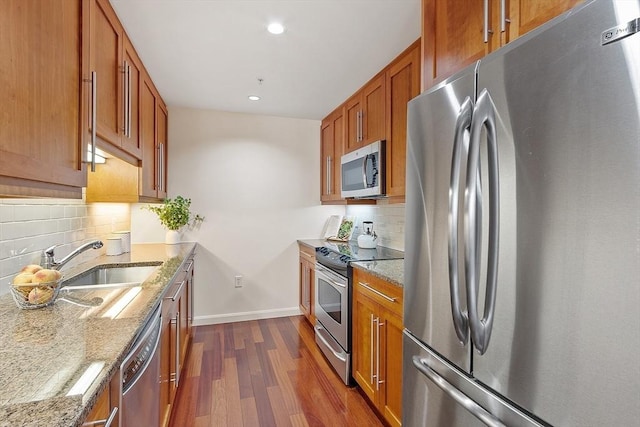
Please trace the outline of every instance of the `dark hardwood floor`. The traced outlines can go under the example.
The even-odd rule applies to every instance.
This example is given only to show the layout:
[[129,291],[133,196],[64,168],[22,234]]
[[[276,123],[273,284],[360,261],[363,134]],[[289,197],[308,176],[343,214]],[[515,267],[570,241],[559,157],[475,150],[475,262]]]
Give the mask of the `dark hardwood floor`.
[[383,426],[356,387],[346,387],[332,370],[316,346],[312,327],[303,316],[290,317],[196,327],[182,377],[170,425],[174,427],[198,426]]

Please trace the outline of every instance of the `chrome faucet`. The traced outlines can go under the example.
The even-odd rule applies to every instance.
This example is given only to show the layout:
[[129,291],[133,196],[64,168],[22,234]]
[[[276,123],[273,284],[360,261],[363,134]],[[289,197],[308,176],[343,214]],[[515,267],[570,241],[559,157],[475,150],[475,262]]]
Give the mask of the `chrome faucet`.
[[55,261],[55,257],[54,252],[56,245],[54,245],[47,249],[42,252],[41,260],[41,264],[43,268],[50,269],[54,269],[58,270],[64,265],[72,259],[81,253],[89,249],[98,249],[103,246],[103,242],[99,240],[95,240],[84,244],[79,247],[73,251],[68,255],[59,261]]

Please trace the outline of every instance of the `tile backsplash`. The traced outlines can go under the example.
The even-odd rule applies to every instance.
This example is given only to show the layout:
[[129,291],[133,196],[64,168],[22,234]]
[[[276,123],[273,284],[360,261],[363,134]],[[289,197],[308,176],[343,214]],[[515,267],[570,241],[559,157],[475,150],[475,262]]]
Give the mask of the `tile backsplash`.
[[[79,200],[53,199],[0,199],[0,294],[9,292],[8,286],[14,275],[25,265],[33,263],[39,264],[42,250],[56,244],[56,259],[60,259],[85,242],[94,239],[104,239],[114,231],[130,230],[130,208],[128,204],[106,203],[96,203],[88,204]],[[103,254],[106,248],[85,252],[73,260],[69,265]]]
[[346,209],[346,214],[355,216],[357,229],[354,233],[353,240],[362,232],[362,221],[372,221],[374,230],[378,236],[379,245],[395,249],[404,251],[405,204],[385,204],[382,200],[376,205],[348,205]]

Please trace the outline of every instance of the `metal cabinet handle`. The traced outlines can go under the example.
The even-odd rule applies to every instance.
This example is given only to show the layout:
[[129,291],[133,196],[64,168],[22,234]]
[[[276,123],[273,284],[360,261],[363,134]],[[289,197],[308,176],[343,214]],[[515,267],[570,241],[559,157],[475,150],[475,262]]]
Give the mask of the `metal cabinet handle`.
[[489,0],[484,0],[484,8],[483,6],[484,13],[483,34],[483,39],[484,43],[488,43],[489,35],[489,34],[494,32],[489,29]]
[[177,311],[176,316],[176,348],[175,375],[174,380],[175,378],[175,387],[177,388],[179,384],[180,376],[180,356],[181,352],[180,333],[181,326],[180,315],[180,311]]
[[91,91],[92,95],[91,118],[91,145],[92,149],[91,162],[91,172],[96,172],[96,158],[97,122],[97,72],[92,70],[91,75]]
[[97,426],[110,427],[112,424],[118,411],[118,407],[114,407],[111,411],[107,419],[99,420],[88,422],[83,424],[82,427],[93,427]]
[[314,260],[314,256],[311,255],[305,252],[302,251],[299,253],[305,256],[311,260]]
[[387,300],[388,301],[392,302],[396,302],[397,298],[390,297],[365,283],[361,282],[359,282],[360,285],[370,291]]
[[186,281],[184,280],[183,280],[176,291],[174,295],[170,297],[166,297],[163,299],[170,299],[175,302],[181,292],[184,285]]
[[127,90],[127,114],[125,123],[126,127],[125,135],[130,138],[131,136],[132,107],[132,87],[131,68],[130,64],[126,63]]
[[380,386],[384,381],[380,379],[380,330],[383,325],[384,327],[384,322],[380,322],[379,316],[376,320],[377,326],[376,330],[377,335],[376,340],[376,390],[378,391]]
[[501,0],[501,18],[500,31],[505,33],[506,29],[506,23],[509,23],[510,21],[506,16],[506,0]]
[[[465,206],[466,210],[465,221],[465,261],[467,296],[467,305],[471,334],[475,348],[483,355],[488,347],[494,318],[497,283],[499,231],[499,182],[497,136],[494,104],[487,90],[482,89],[473,112],[467,169]],[[478,311],[479,274],[481,258],[482,236],[482,183],[480,179],[480,139],[483,126],[487,131],[487,149],[489,198],[488,251],[486,274],[486,286],[483,316],[481,320]]]
[[416,368],[449,396],[483,422],[491,427],[507,427],[501,421],[459,390],[429,366],[426,359],[422,359],[417,356],[413,356],[412,359],[413,364]]
[[128,136],[127,133],[127,123],[129,111],[128,110],[129,105],[128,103],[129,89],[128,87],[129,81],[127,77],[127,62],[126,59],[123,63],[121,72],[123,77],[123,120],[122,129],[124,136]]
[[[465,345],[468,339],[468,313],[462,309],[459,274],[458,246],[459,234],[458,226],[459,220],[459,213],[461,165],[463,164],[463,151],[465,151],[464,136],[471,128],[473,104],[470,97],[466,97],[461,106],[455,125],[450,181],[449,202],[449,240],[448,244],[449,280],[451,307],[455,332],[461,343]],[[465,157],[469,154],[465,153]]]
[[332,177],[333,161],[331,156],[328,156],[328,171],[327,175],[328,181],[328,193],[329,195],[333,194],[333,190],[332,185],[333,187]]
[[376,378],[376,375],[374,373],[374,324],[375,322],[373,313],[371,313],[370,318],[370,384],[373,384],[374,378]]
[[194,262],[195,261],[191,260],[187,267],[186,267],[184,271],[187,272],[189,272],[191,269],[194,263]]

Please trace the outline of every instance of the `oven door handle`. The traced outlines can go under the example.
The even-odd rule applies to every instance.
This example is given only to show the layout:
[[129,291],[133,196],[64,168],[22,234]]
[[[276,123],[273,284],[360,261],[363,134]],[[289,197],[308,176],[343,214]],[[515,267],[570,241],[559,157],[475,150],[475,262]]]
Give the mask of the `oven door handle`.
[[346,288],[346,283],[344,284],[338,282],[332,279],[329,275],[325,273],[328,270],[318,265],[316,265],[316,272],[321,274],[323,279],[324,280],[328,282],[328,283],[341,288]]
[[321,327],[316,324],[314,328],[316,335],[323,343],[334,355],[338,359],[342,362],[346,364],[346,356],[342,350],[336,350],[325,337],[326,332],[324,328]]

